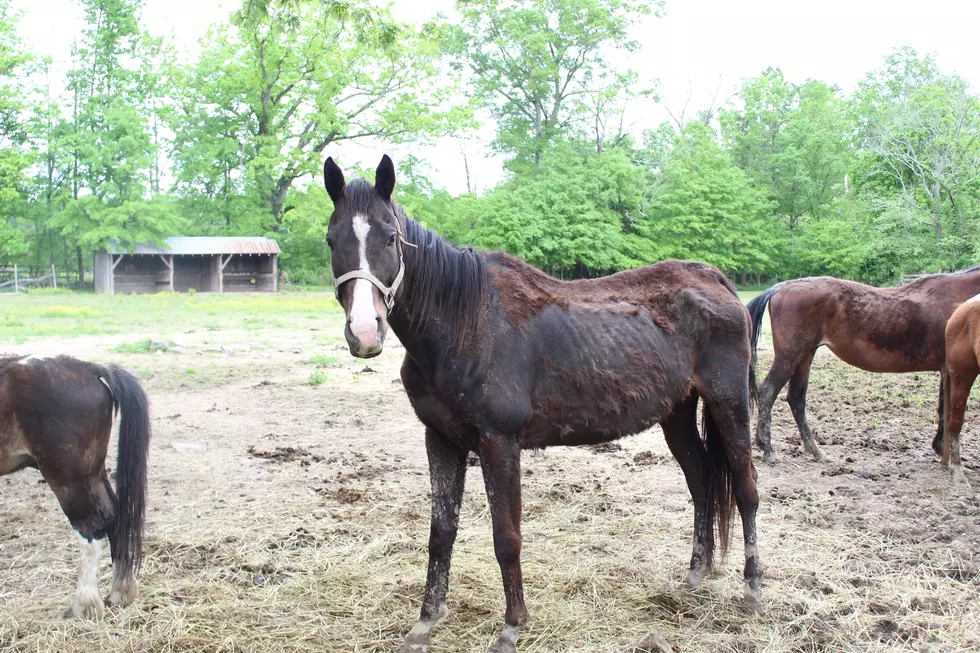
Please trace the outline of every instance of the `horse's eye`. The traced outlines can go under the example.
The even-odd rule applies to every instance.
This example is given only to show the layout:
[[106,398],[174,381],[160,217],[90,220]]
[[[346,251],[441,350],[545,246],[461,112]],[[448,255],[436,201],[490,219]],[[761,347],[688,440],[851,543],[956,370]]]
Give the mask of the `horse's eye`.
[[326,238],[326,242],[329,248],[332,250],[334,249],[334,245],[332,240],[331,239],[328,234]]
[[389,247],[393,247],[396,241],[397,234],[392,234],[389,239],[387,245]]

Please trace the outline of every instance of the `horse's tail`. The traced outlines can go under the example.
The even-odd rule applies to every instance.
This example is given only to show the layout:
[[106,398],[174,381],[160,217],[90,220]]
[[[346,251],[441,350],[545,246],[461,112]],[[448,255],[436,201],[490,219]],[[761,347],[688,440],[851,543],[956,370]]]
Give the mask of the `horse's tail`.
[[[735,509],[736,501],[732,479],[733,472],[721,434],[708,406],[704,404],[702,411],[702,430],[708,465],[708,503],[707,514],[708,528],[714,528],[716,523],[723,558],[728,552],[731,518]],[[708,566],[712,563],[713,551],[708,550],[706,554]]]
[[777,284],[765,290],[747,304],[751,325],[751,361],[749,374],[750,378],[750,393],[752,402],[755,403],[758,397],[758,389],[756,373],[757,352],[758,340],[764,314],[771,299],[780,288],[781,284]]
[[114,365],[107,365],[102,368],[105,374],[102,378],[111,391],[116,409],[120,417],[117,466],[116,471],[117,515],[115,532],[112,536],[113,565],[119,564],[137,574],[140,568],[142,556],[142,546],[147,489],[147,461],[151,433],[147,397],[136,378],[124,369]]

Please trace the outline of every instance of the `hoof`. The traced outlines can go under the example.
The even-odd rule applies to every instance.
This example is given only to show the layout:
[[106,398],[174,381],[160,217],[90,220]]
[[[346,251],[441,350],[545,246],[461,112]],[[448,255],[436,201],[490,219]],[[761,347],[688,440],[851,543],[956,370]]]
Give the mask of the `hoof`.
[[65,612],[64,618],[97,619],[101,617],[103,610],[103,604],[101,598],[96,594],[89,594],[91,595],[76,596],[70,608]]
[[114,607],[125,607],[133,603],[137,598],[139,593],[137,581],[131,577],[125,581],[113,586],[109,595],[106,600],[107,605]]
[[961,465],[951,466],[952,485],[954,492],[969,492],[971,489],[971,485],[967,479]]
[[503,631],[488,653],[517,653],[516,641],[517,642],[518,627],[510,624],[504,626]]
[[501,637],[491,648],[489,653],[517,653],[516,643],[508,639]]
[[688,589],[695,589],[699,588],[704,576],[704,570],[690,569],[685,579],[684,584]]
[[752,589],[750,586],[746,585],[743,600],[745,608],[752,616],[760,616],[763,612],[763,602],[761,589]]
[[430,644],[427,638],[424,642],[420,640],[413,641],[413,636],[409,635],[395,651],[395,653],[430,653]]
[[828,457],[822,450],[819,446],[815,445],[812,449],[807,449],[807,452],[811,455],[815,462],[820,463],[824,463],[828,461]]

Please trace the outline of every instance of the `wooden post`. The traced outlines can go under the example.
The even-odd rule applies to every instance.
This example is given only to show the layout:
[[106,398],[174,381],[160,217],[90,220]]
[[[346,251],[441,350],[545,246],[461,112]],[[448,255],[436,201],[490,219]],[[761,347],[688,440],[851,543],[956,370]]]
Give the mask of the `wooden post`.
[[272,256],[272,279],[273,283],[272,292],[278,292],[278,257],[275,253]]
[[223,293],[223,280],[224,270],[231,260],[234,254],[229,254],[227,258],[221,257],[221,263],[219,271],[219,293]]
[[53,289],[57,291],[57,287],[56,272],[55,266],[52,262],[51,266],[51,270]]
[[158,255],[163,262],[168,268],[169,272],[169,291],[172,292],[174,291],[174,280],[173,259],[173,255],[169,255],[169,262],[166,255]]
[[119,255],[118,259],[114,260],[110,253],[110,260],[111,264],[109,274],[109,294],[114,294],[114,270],[121,262],[123,258],[122,254]]
[[14,292],[16,295],[19,291],[18,272],[18,267],[16,263],[14,266]]

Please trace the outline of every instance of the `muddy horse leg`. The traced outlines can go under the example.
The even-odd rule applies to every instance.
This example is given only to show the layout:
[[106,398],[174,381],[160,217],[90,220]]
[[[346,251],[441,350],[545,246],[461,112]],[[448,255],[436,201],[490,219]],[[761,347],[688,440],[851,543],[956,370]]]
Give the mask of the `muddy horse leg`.
[[433,628],[447,613],[446,600],[452,551],[457,534],[459,514],[465,479],[467,452],[460,449],[431,429],[426,429],[426,448],[429,464],[431,491],[431,515],[427,583],[419,621],[408,634],[395,653],[428,653],[430,649],[430,634]]
[[939,386],[937,432],[932,443],[932,447],[935,453],[942,457],[943,453],[945,423],[944,414],[944,399],[945,401],[944,389],[946,381],[947,370],[945,368],[940,371],[940,381]]
[[710,516],[712,508],[708,493],[705,452],[697,426],[697,411],[698,395],[694,393],[674,409],[668,419],[661,423],[667,445],[684,472],[694,505],[694,522],[693,549],[689,571],[685,582],[692,587],[698,587],[705,573],[711,567],[714,545],[714,534]]
[[960,453],[960,435],[964,419],[965,411],[971,388],[977,376],[975,372],[960,373],[950,370],[948,382],[950,390],[949,397],[946,399],[949,403],[945,427],[945,436],[947,440],[942,456],[943,465],[950,469],[954,486],[970,487],[962,468]]
[[485,433],[480,437],[479,450],[486,489],[491,512],[495,553],[501,572],[506,605],[504,625],[501,634],[491,649],[490,653],[516,653],[516,647],[518,631],[527,614],[524,598],[520,556],[522,541],[520,528],[521,514],[521,479],[520,448],[516,438],[493,433]]
[[771,439],[771,420],[773,406],[779,393],[789,380],[798,363],[798,359],[794,360],[781,352],[778,352],[768,374],[759,389],[758,402],[758,418],[756,428],[756,443],[763,449],[765,462],[773,463],[776,458]]
[[102,548],[101,540],[111,534],[115,527],[115,504],[106,489],[107,481],[105,474],[62,480],[63,474],[57,474],[51,478],[42,467],[42,472],[55,493],[72,526],[76,530],[80,546],[80,566],[75,595],[72,604],[66,613],[66,617],[96,618],[101,615],[103,604],[99,590],[99,571]]
[[814,438],[806,416],[806,399],[809,374],[815,352],[811,350],[799,363],[789,381],[788,402],[799,430],[805,451],[811,455],[817,462],[824,462],[826,457]]
[[[757,536],[756,519],[759,501],[756,481],[757,477],[752,458],[752,444],[749,425],[749,399],[747,389],[733,388],[723,375],[716,379],[702,379],[700,392],[705,401],[705,410],[710,412],[710,420],[705,419],[705,440],[708,447],[712,447],[714,438],[720,439],[730,469],[732,489],[742,522],[745,554],[744,579],[744,602],[747,609],[755,615],[762,611],[762,599],[760,559]],[[728,370],[741,365],[741,361],[735,361],[731,364],[720,364],[717,369]]]

